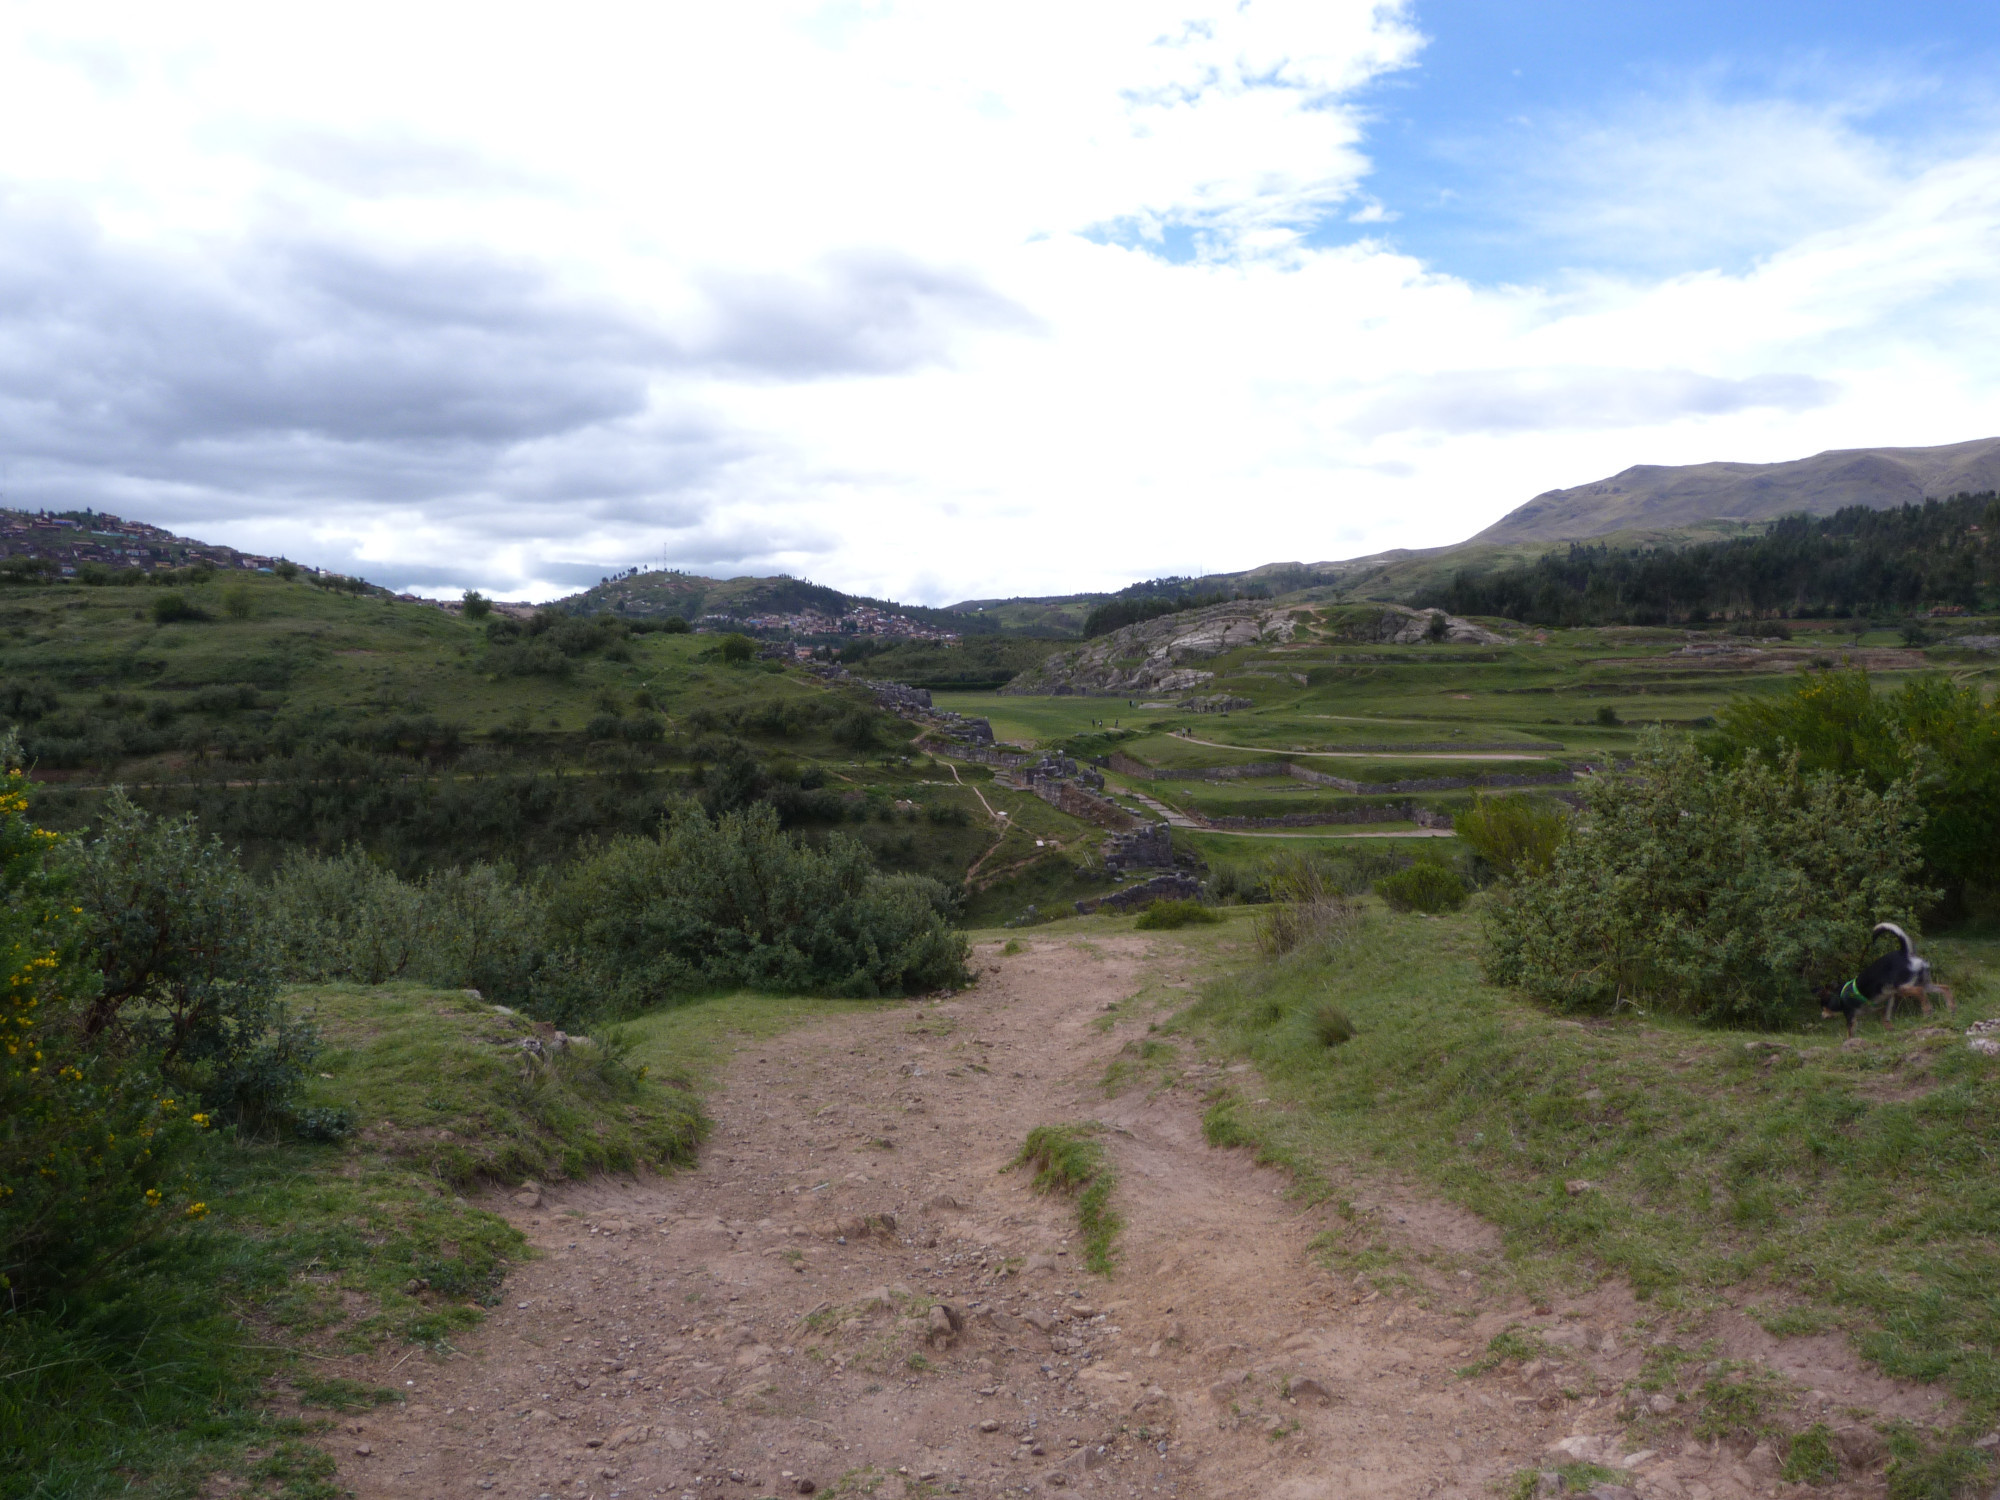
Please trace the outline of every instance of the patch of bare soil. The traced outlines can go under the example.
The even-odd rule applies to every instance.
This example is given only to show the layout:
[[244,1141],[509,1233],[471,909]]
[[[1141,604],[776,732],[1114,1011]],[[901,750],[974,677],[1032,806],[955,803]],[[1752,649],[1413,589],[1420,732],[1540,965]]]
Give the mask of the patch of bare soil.
[[[446,1360],[380,1358],[344,1373],[403,1389],[407,1404],[344,1422],[332,1441],[342,1483],[362,1496],[687,1500],[788,1495],[1192,1497],[1197,1500],[1305,1500],[1353,1496],[1488,1496],[1512,1472],[1576,1458],[1622,1469],[1637,1495],[1712,1500],[1751,1495],[1879,1493],[1879,1442],[1854,1411],[1928,1415],[1927,1398],[1866,1375],[1838,1339],[1775,1341],[1742,1317],[1717,1320],[1723,1353],[1745,1346],[1781,1365],[1850,1448],[1847,1484],[1810,1491],[1780,1482],[1770,1449],[1697,1442],[1677,1415],[1623,1394],[1649,1352],[1635,1303],[1619,1288],[1536,1309],[1505,1288],[1494,1232],[1471,1215],[1379,1178],[1347,1209],[1293,1205],[1281,1175],[1202,1142],[1199,1100],[1223,1070],[1196,1064],[1176,1084],[1104,1098],[1103,1069],[1148,1018],[1126,1002],[1148,981],[1170,990],[1180,950],[1134,937],[1034,944],[1018,958],[982,951],[982,983],[961,995],[820,1022],[745,1048],[711,1105],[720,1123],[699,1170],[669,1179],[597,1181],[498,1203],[544,1254],[512,1274],[504,1304]],[[1033,1124],[1101,1119],[1125,1222],[1118,1273],[1107,1281],[1084,1270],[1069,1203],[1035,1196],[1009,1162]],[[1319,1235],[1396,1254],[1393,1285],[1326,1271],[1312,1247]],[[1465,1375],[1496,1334],[1519,1324],[1536,1355]]]

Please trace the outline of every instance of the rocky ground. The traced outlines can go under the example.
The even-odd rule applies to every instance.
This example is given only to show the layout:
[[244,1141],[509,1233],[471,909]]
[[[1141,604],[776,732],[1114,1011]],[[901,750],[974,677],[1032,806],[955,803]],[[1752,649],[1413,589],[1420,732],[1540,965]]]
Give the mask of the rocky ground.
[[[1879,1440],[1862,1416],[1929,1417],[1933,1397],[1870,1377],[1837,1339],[1774,1341],[1745,1318],[1716,1313],[1709,1352],[1762,1360],[1835,1430],[1846,1478],[1818,1490],[1782,1483],[1772,1451],[1697,1440],[1672,1397],[1627,1395],[1658,1338],[1643,1309],[1616,1287],[1540,1306],[1520,1300],[1489,1227],[1386,1176],[1355,1184],[1342,1205],[1297,1206],[1282,1175],[1201,1140],[1201,1096],[1220,1081],[1255,1084],[1186,1054],[1107,1099],[1104,1070],[1185,996],[1182,950],[1170,942],[1125,937],[1035,942],[1018,957],[982,949],[980,984],[956,996],[822,1021],[743,1048],[710,1106],[720,1123],[697,1172],[640,1182],[605,1179],[499,1202],[542,1254],[509,1277],[504,1304],[447,1359],[386,1355],[342,1371],[407,1396],[331,1435],[342,1484],[361,1496],[603,1500],[778,1496],[1092,1495],[1223,1500],[1495,1495],[1520,1471],[1582,1458],[1618,1470],[1631,1494],[1692,1499],[1881,1493]],[[1119,1174],[1120,1266],[1108,1280],[1086,1272],[1069,1201],[1036,1196],[1009,1163],[1032,1125],[1096,1118]],[[1385,1270],[1335,1275],[1325,1252],[1356,1239],[1393,1248]],[[1481,1370],[1493,1338],[1512,1329],[1516,1356]]]

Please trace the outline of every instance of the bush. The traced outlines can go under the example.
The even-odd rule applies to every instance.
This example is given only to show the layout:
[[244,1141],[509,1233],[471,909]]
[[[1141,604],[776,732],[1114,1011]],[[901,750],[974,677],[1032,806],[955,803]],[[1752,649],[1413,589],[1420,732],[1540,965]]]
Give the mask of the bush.
[[545,917],[540,896],[517,881],[511,868],[483,863],[433,872],[420,882],[406,882],[353,847],[332,858],[295,851],[279,869],[267,893],[264,924],[275,958],[287,978],[303,982],[346,980],[370,986],[405,977],[448,988],[469,988],[512,1001],[526,1000],[541,964]]
[[1569,809],[1561,802],[1519,794],[1479,798],[1471,809],[1454,816],[1453,827],[1457,836],[1504,879],[1518,879],[1545,873],[1569,827]]
[[539,1005],[558,1014],[630,1013],[696,994],[737,988],[874,997],[964,984],[967,941],[948,924],[954,903],[947,889],[934,879],[877,874],[864,844],[836,833],[817,848],[796,842],[781,831],[775,809],[761,803],[711,820],[685,804],[654,839],[623,837],[574,865],[554,890],[550,906],[550,941],[563,955]]
[[1330,1049],[1351,1041],[1355,1034],[1355,1026],[1345,1010],[1332,1001],[1322,999],[1311,1006],[1307,1018],[1308,1027],[1315,1039],[1324,1047]]
[[[50,864],[55,837],[34,828],[27,818],[28,784],[18,766],[10,766],[0,784],[0,913],[0,1044],[0,1289],[16,1310],[98,1285],[127,1266],[154,1240],[202,1212],[189,1168],[210,1119],[190,1102],[175,1098],[139,1059],[87,1046],[74,1022],[95,981],[80,953],[87,926]],[[18,747],[8,738],[0,752],[18,761]]]
[[1719,728],[1703,742],[1712,758],[1734,765],[1753,752],[1772,762],[1795,751],[1804,774],[1831,772],[1854,777],[1878,794],[1904,783],[1924,819],[1917,837],[1927,882],[1941,886],[1954,906],[1962,906],[1974,890],[1989,889],[1997,882],[1992,850],[2000,847],[2000,704],[1984,699],[1977,684],[1959,684],[1939,672],[1915,675],[1894,693],[1875,694],[1865,671],[1816,672],[1780,696],[1736,699],[1719,714]]
[[1217,913],[1195,900],[1155,899],[1141,915],[1134,926],[1141,930],[1171,930],[1193,925],[1218,923],[1221,919]]
[[155,622],[159,624],[205,622],[213,617],[204,609],[192,602],[179,592],[170,590],[161,593],[152,601],[151,610]]
[[1848,777],[1802,775],[1796,755],[1776,765],[1753,753],[1733,765],[1715,766],[1687,742],[1668,746],[1656,733],[1646,739],[1633,774],[1592,778],[1585,805],[1546,873],[1515,885],[1491,911],[1486,961],[1489,977],[1563,1009],[1602,1010],[1641,1001],[1711,1020],[1743,1024],[1782,1024],[1797,1017],[1815,987],[1853,975],[1864,959],[1871,925],[1885,919],[1908,924],[1927,893],[1917,887],[1916,805],[1910,790],[1898,784],[1879,796]]
[[1414,911],[1429,914],[1458,910],[1464,906],[1468,898],[1466,886],[1458,874],[1438,864],[1419,862],[1402,872],[1377,880],[1373,888],[1393,910],[1400,912]]
[[132,803],[120,789],[111,793],[98,839],[65,848],[61,866],[70,881],[99,982],[81,1017],[82,1035],[96,1049],[134,1048],[175,1087],[195,1094],[222,1119],[256,1125],[282,1118],[316,1048],[311,1029],[291,1019],[276,1000],[277,978],[262,941],[261,897],[218,839],[202,839],[193,819],[155,819]]
[[1268,959],[1312,943],[1345,941],[1359,928],[1360,908],[1331,877],[1324,864],[1307,853],[1286,853],[1270,860],[1263,883],[1271,904],[1257,914],[1256,933],[1260,949]]
[[247,586],[239,585],[228,590],[224,596],[224,610],[232,619],[241,620],[248,619],[254,611],[254,596]]
[[462,600],[462,617],[468,621],[477,621],[485,619],[492,611],[492,602],[475,590],[465,591]]
[[755,644],[748,638],[736,632],[723,637],[720,646],[721,659],[727,664],[735,665],[745,663],[751,660],[755,654]]

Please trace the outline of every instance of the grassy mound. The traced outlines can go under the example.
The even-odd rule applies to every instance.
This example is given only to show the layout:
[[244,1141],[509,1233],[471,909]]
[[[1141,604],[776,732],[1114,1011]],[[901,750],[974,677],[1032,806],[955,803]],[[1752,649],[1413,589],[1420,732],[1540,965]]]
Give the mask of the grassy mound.
[[373,987],[333,985],[293,990],[293,1003],[315,1014],[328,1043],[310,1099],[313,1105],[351,1110],[364,1145],[457,1185],[571,1177],[689,1163],[707,1125],[689,1092],[649,1078],[644,1064],[632,1065],[618,1033],[556,1047],[551,1031],[463,992],[404,985]]
[[1139,930],[1174,930],[1193,925],[1215,924],[1221,920],[1218,914],[1198,901],[1181,899],[1173,900],[1159,899],[1152,902],[1138,918],[1134,927]]
[[[1802,1018],[1790,1033],[1719,1032],[1657,1015],[1583,1024],[1551,1015],[1481,981],[1474,920],[1381,918],[1332,951],[1317,946],[1212,985],[1187,1018],[1260,1066],[1273,1107],[1261,1110],[1230,1089],[1215,1095],[1206,1123],[1211,1143],[1250,1146],[1311,1176],[1385,1166],[1413,1175],[1502,1228],[1512,1268],[1535,1292],[1614,1271],[1670,1320],[1725,1291],[1779,1337],[1843,1330],[1861,1353],[1892,1377],[1941,1384],[1964,1403],[1964,1435],[1983,1434],[2000,1408],[1999,1193],[1988,1156],[2000,1119],[2000,1061],[1970,1049],[1959,1030],[1995,1008],[1985,979],[2000,951],[1992,940],[1927,945],[1961,999],[1949,1026],[1906,1023],[1887,1033],[1871,1024],[1851,1050],[1837,1024]],[[1362,1266],[1377,1249],[1360,1243],[1341,1251]],[[1341,1015],[1328,1016],[1326,995],[1337,980]]]

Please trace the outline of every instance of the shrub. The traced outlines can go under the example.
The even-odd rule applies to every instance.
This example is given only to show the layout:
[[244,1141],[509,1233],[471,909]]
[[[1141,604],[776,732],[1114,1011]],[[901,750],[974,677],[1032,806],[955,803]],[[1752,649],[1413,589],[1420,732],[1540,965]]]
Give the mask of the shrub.
[[1141,915],[1134,926],[1141,930],[1170,930],[1198,924],[1213,924],[1222,920],[1217,913],[1195,900],[1179,900],[1155,899]]
[[1598,707],[1594,716],[1594,721],[1597,725],[1605,727],[1618,727],[1623,723],[1613,706],[1606,705]]
[[247,586],[239,585],[228,590],[224,596],[224,610],[233,619],[239,620],[248,619],[254,611],[254,596]]
[[1394,911],[1402,912],[1413,911],[1430,914],[1461,909],[1469,898],[1466,886],[1458,874],[1438,864],[1420,861],[1402,872],[1376,880],[1374,889]]
[[1355,1036],[1355,1028],[1350,1016],[1332,1000],[1322,999],[1310,1008],[1307,1018],[1308,1027],[1315,1039],[1324,1047],[1330,1049],[1343,1044]]
[[659,627],[661,633],[672,634],[688,634],[691,628],[686,620],[679,616],[670,616]]
[[1633,775],[1595,777],[1585,791],[1586,805],[1546,873],[1514,886],[1490,913],[1486,962],[1489,976],[1564,1009],[1608,1010],[1636,1000],[1731,1024],[1778,1024],[1795,1017],[1815,987],[1853,974],[1864,956],[1872,923],[1895,919],[1907,924],[1926,893],[1916,886],[1915,800],[1906,786],[1875,794],[1848,777],[1801,775],[1796,754],[1776,765],[1753,753],[1734,765],[1716,767],[1687,742],[1669,746],[1655,733],[1645,740]]
[[726,663],[733,665],[745,663],[751,660],[755,654],[755,644],[748,638],[736,632],[723,637],[720,646],[721,659]]
[[469,590],[464,593],[462,600],[462,617],[469,621],[477,621],[485,619],[492,611],[492,602],[476,590]]
[[1331,879],[1325,866],[1308,853],[1285,853],[1270,860],[1263,884],[1272,903],[1259,912],[1255,926],[1259,948],[1269,959],[1312,943],[1345,941],[1359,928],[1359,906]]
[[151,611],[155,622],[159,624],[203,622],[213,618],[206,610],[190,601],[185,595],[172,590],[160,593],[152,602]]
[[537,637],[518,644],[497,645],[489,653],[489,663],[498,674],[504,676],[545,676],[565,679],[573,670],[572,658],[563,652],[557,644],[544,637]]
[[[0,891],[0,1083],[0,1289],[15,1308],[55,1299],[106,1280],[127,1265],[151,1241],[201,1213],[189,1167],[209,1117],[165,1089],[140,1060],[87,1046],[73,1023],[95,980],[80,953],[87,926],[48,859],[57,840],[29,823],[27,780],[15,764],[0,782]],[[0,753],[17,762],[19,749],[9,736]]]
[[345,980],[370,985],[406,977],[449,988],[470,988],[511,1000],[526,999],[542,961],[545,918],[540,894],[517,881],[511,868],[482,863],[432,872],[420,882],[404,881],[354,847],[332,857],[295,851],[275,874],[265,898],[264,926],[275,959],[288,979],[306,982]]
[[552,975],[538,1005],[557,1014],[630,1013],[694,994],[736,988],[873,997],[965,983],[966,940],[948,924],[954,902],[943,884],[923,877],[879,875],[864,844],[836,833],[814,848],[784,835],[774,809],[762,802],[711,821],[692,806],[682,806],[655,838],[622,837],[573,866],[552,892],[550,943],[563,951],[560,974]]
[[1832,772],[1855,777],[1878,794],[1904,783],[1924,818],[1917,836],[1927,881],[1940,885],[1955,904],[1963,904],[1969,892],[1996,884],[1993,850],[2000,845],[2000,703],[1986,701],[1977,685],[1956,683],[1941,673],[1918,674],[1893,693],[1875,694],[1865,671],[1816,672],[1782,695],[1734,700],[1720,713],[1718,730],[1703,742],[1711,757],[1730,765],[1755,752],[1769,762],[1795,751],[1803,773]]
[[1471,808],[1453,817],[1453,832],[1504,879],[1525,878],[1546,872],[1569,826],[1569,809],[1561,802],[1519,794],[1479,798]]
[[223,1118],[257,1124],[282,1117],[316,1048],[310,1029],[291,1019],[276,1001],[277,978],[262,941],[259,894],[218,839],[202,838],[192,818],[157,820],[133,804],[120,789],[109,798],[99,838],[65,848],[61,866],[70,881],[100,982],[81,1016],[82,1035],[97,1048],[134,1046],[174,1087],[192,1092]]

